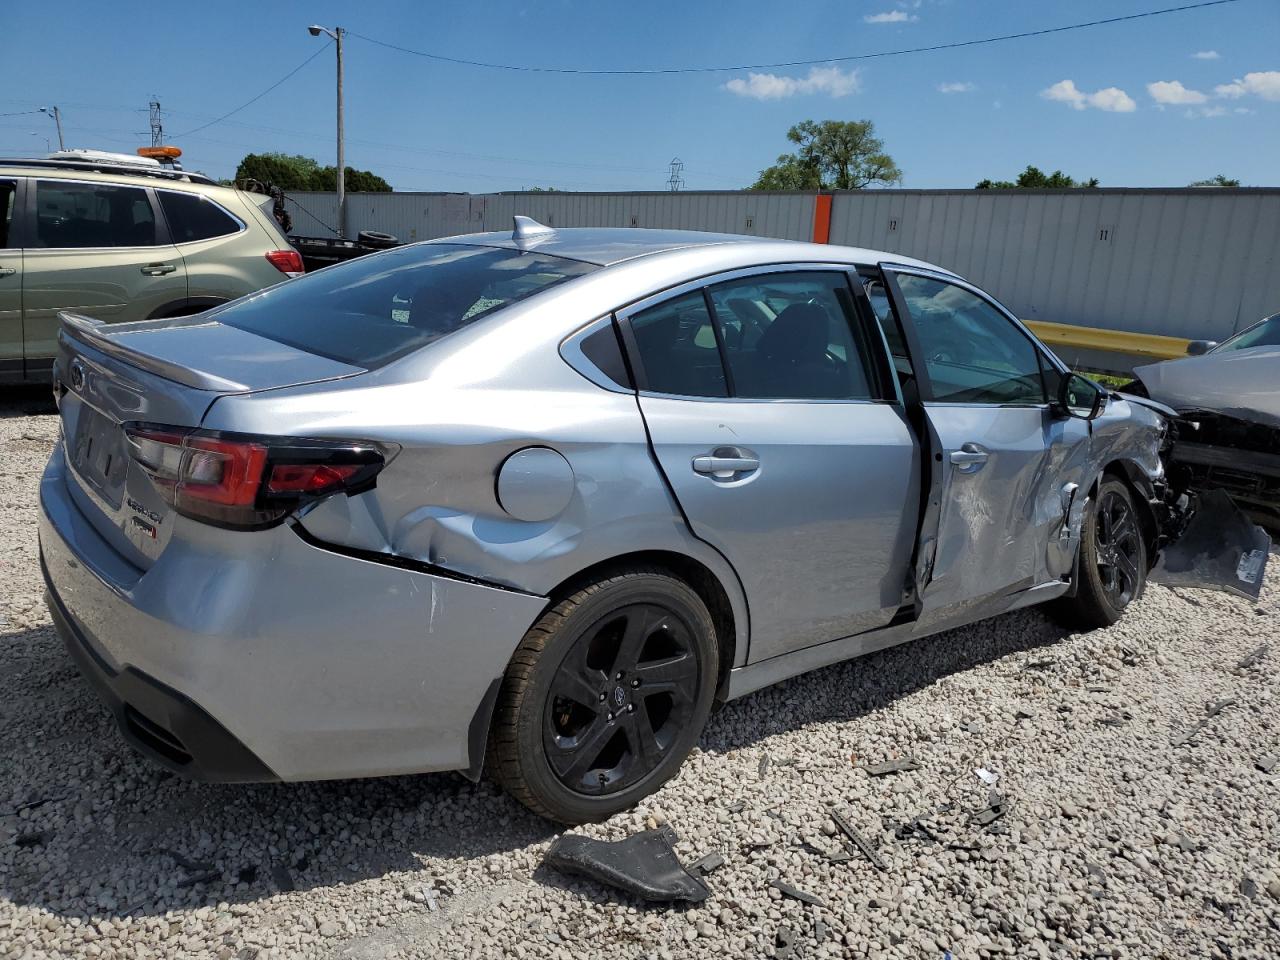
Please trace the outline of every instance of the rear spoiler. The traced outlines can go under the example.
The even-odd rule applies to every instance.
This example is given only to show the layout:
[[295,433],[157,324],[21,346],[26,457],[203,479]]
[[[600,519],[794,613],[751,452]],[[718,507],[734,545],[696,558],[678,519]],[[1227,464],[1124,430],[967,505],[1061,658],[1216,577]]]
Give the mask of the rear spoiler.
[[[246,385],[153,356],[122,343],[118,336],[113,336],[105,330],[103,321],[62,310],[58,315],[60,322],[59,343],[69,347],[72,340],[123,362],[163,378],[198,390],[223,393],[247,392],[250,388]],[[116,325],[115,334],[146,331],[149,325],[156,325],[157,321]],[[171,326],[173,321],[162,321]]]

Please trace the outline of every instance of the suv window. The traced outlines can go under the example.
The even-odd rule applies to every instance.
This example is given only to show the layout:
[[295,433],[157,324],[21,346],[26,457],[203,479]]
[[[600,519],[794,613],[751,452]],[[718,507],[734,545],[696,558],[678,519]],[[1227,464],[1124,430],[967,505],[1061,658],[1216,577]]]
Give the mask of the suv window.
[[43,180],[36,182],[36,229],[35,246],[49,248],[153,247],[156,243],[155,219],[146,191],[136,187]]
[[953,403],[1042,404],[1045,400],[1039,353],[1032,341],[986,300],[955,284],[902,272],[896,276],[919,341],[934,400]]
[[162,190],[157,192],[169,229],[172,243],[185,243],[209,239],[239,232],[242,225],[216,204],[201,195]]
[[697,397],[728,397],[728,392],[715,332],[703,293],[699,290],[676,297],[632,315],[630,323],[643,368],[646,389],[654,392]]
[[734,397],[769,399],[871,399],[873,394],[867,363],[869,352],[862,327],[856,325],[848,279],[842,272],[792,272],[752,276],[717,284],[709,288],[729,372],[731,393]]
[[317,354],[368,369],[388,363],[466,326],[507,305],[599,268],[595,265],[532,252],[455,244],[408,245],[335,265],[221,307],[209,315],[221,323]]
[[12,228],[12,217],[16,192],[16,184],[12,181],[0,181],[0,249],[6,249],[10,247],[10,236]]

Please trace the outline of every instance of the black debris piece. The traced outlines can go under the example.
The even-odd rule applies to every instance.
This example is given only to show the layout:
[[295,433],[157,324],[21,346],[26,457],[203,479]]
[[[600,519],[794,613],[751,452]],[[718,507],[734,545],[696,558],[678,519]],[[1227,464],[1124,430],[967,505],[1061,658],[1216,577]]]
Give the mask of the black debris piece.
[[1269,554],[1270,537],[1243,514],[1222,489],[1212,489],[1201,493],[1193,516],[1178,539],[1161,550],[1156,564],[1148,576],[1148,581],[1169,586],[1205,587],[1223,590],[1255,601],[1259,598]]
[[1111,688],[1103,685],[1095,685],[1091,686],[1087,686],[1085,691],[1092,693],[1105,693],[1110,692]]
[[22,832],[14,837],[15,846],[27,848],[45,845],[52,836],[51,831],[45,831]]
[[588,877],[606,885],[616,887],[651,902],[701,902],[711,894],[704,882],[681,864],[673,849],[678,837],[669,824],[657,829],[644,831],[613,843],[579,835],[564,835],[554,841],[543,859],[546,864],[563,872]]
[[1249,878],[1243,878],[1239,885],[1239,889],[1242,895],[1251,900],[1256,898],[1258,890],[1256,882]]
[[1033,719],[1035,715],[1034,712],[1020,707],[1015,713],[1015,719],[1020,720]]
[[770,763],[770,756],[766,753],[760,758],[758,769],[758,777],[763,778],[767,773]]
[[1256,762],[1255,766],[1264,773],[1270,773],[1280,762],[1280,752],[1276,752],[1262,757]]
[[1024,669],[1035,670],[1046,670],[1052,668],[1056,662],[1051,659],[1044,659],[1027,663]]
[[215,869],[211,869],[190,875],[177,883],[175,887],[182,888],[189,887],[216,880],[221,879],[221,872]]
[[770,886],[778,890],[785,896],[813,906],[825,907],[825,902],[815,895],[796,888],[780,880],[770,881]]
[[741,800],[736,800],[729,804],[726,808],[728,812],[734,814],[742,812],[745,808],[745,801]]
[[282,891],[294,891],[296,887],[293,877],[287,866],[280,864],[272,866],[270,873],[273,880],[278,888]]
[[62,796],[39,798],[27,801],[16,806],[13,810],[13,814],[17,814],[24,810],[36,809],[47,804],[52,803],[60,802],[69,798],[67,794]]
[[988,826],[1006,814],[1010,806],[1008,801],[993,791],[989,796],[989,802],[987,807],[977,811],[972,815],[971,820],[979,826]]
[[247,884],[251,884],[256,881],[258,873],[258,867],[255,865],[249,865],[240,869],[237,875],[238,882]]
[[900,772],[907,772],[920,769],[920,764],[910,757],[906,757],[882,763],[869,765],[864,768],[870,777],[878,777]]
[[1198,722],[1173,741],[1173,746],[1177,747],[1185,745],[1191,742],[1209,725],[1207,719]]
[[1211,718],[1216,716],[1228,707],[1236,703],[1235,698],[1223,698],[1215,701],[1206,706],[1206,710],[1207,716]]
[[844,816],[834,809],[831,814],[833,820],[838,827],[877,870],[887,871],[887,865],[874,848],[852,825]]
[[1237,667],[1240,669],[1247,669],[1257,664],[1266,656],[1270,649],[1270,645],[1264,643],[1248,654],[1238,662]]
[[700,874],[704,876],[709,874],[724,865],[725,861],[723,856],[717,851],[712,851],[688,866],[689,872]]

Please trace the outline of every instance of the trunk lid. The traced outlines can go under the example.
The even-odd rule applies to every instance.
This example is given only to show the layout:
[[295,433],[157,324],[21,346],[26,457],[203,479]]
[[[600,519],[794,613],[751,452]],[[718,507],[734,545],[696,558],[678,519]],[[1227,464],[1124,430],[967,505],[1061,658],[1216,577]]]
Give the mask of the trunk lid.
[[105,326],[88,318],[63,313],[54,376],[68,468],[67,481],[72,498],[101,535],[132,564],[145,570],[158,558],[170,540],[176,515],[131,457],[122,424],[135,420],[184,427],[199,426],[212,403],[219,397],[342,378],[364,373],[363,369],[297,349],[199,316]]

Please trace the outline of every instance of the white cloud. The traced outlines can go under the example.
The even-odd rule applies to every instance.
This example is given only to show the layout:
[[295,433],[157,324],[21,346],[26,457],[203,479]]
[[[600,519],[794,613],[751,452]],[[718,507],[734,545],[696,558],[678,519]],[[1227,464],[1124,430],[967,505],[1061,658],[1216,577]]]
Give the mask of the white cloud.
[[945,82],[937,85],[937,90],[944,94],[962,93],[971,92],[976,89],[976,85],[971,82]]
[[1082,111],[1089,107],[1109,112],[1134,112],[1137,108],[1137,104],[1124,90],[1114,87],[1104,88],[1092,93],[1087,93],[1078,89],[1072,80],[1066,79],[1054,84],[1040,93],[1043,98],[1065,103],[1074,109]]
[[1205,93],[1184,87],[1180,81],[1171,81],[1158,81],[1147,84],[1147,90],[1151,97],[1160,105],[1184,105],[1205,103],[1209,98]]
[[847,96],[861,91],[859,70],[842,71],[838,66],[826,67],[812,67],[806,77],[792,77],[766,73],[750,73],[746,79],[734,78],[723,85],[725,89],[737,95],[762,100],[777,100],[799,95],[823,93],[835,98]]
[[868,15],[863,16],[864,23],[872,24],[897,23],[909,22],[918,20],[918,17],[901,10],[896,10]]
[[1215,94],[1220,97],[1231,99],[1238,99],[1247,95],[1253,95],[1269,101],[1280,101],[1280,71],[1267,71],[1263,72],[1252,72],[1245,75],[1243,79],[1238,79],[1228,84],[1215,86]]
[[1186,111],[1187,118],[1213,118],[1225,116],[1229,113],[1228,109],[1219,105],[1192,108]]
[[1215,50],[1208,50],[1206,51],[1200,51],[1191,55],[1193,59],[1202,60],[1216,60],[1220,59],[1219,53]]

